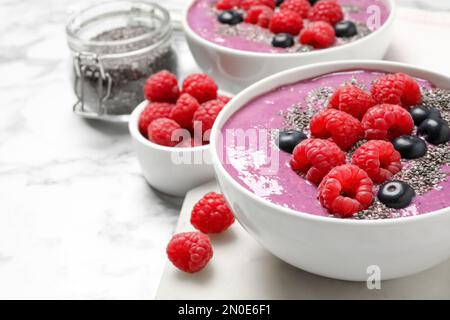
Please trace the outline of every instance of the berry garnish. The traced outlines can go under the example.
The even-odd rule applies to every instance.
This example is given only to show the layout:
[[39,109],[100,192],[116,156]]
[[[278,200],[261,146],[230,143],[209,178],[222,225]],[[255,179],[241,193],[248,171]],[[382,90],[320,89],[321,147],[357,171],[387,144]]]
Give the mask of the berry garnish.
[[413,189],[410,185],[406,183],[401,181],[393,180],[394,181],[389,181],[380,186],[377,196],[381,203],[382,203],[388,207],[398,209],[407,207],[411,202],[415,195],[415,191]]
[[185,78],[182,85],[182,93],[187,93],[196,98],[199,103],[203,103],[210,100],[216,99],[218,87],[217,86],[213,79],[206,74],[192,74]]
[[414,159],[419,158],[425,155],[428,149],[426,143],[421,139],[419,137],[406,135],[402,135],[402,136],[395,138],[392,142],[395,149],[400,153],[402,158],[407,159]]
[[174,105],[169,103],[155,102],[150,102],[145,108],[140,115],[138,124],[139,130],[143,136],[147,137],[147,130],[150,123],[155,120],[159,118],[169,117],[172,109]]
[[356,26],[354,22],[346,20],[347,21],[342,21],[337,23],[334,27],[336,37],[345,38],[353,37],[353,36],[357,35],[358,31]]
[[147,99],[152,102],[164,102],[175,103],[179,96],[179,92],[178,83],[175,75],[165,70],[163,70],[149,77],[146,81],[144,88],[144,94]]
[[311,22],[305,29],[301,31],[299,39],[300,43],[304,44],[309,45],[317,49],[321,49],[329,47],[334,44],[336,39],[335,36],[335,32],[332,26],[328,22],[322,21],[317,21],[315,22]]
[[354,153],[351,159],[352,163],[357,166],[366,171],[366,172],[373,182],[377,183],[381,183],[391,178],[395,174],[402,170],[401,159],[401,155],[390,142],[381,140],[371,140],[359,147]]
[[303,27],[303,19],[299,14],[289,10],[280,10],[274,14],[270,23],[269,27],[270,31],[276,34],[279,33],[289,33],[294,36],[298,34]]
[[295,12],[299,14],[302,18],[306,19],[308,17],[308,13],[311,7],[311,4],[306,0],[286,0],[281,4],[280,9],[283,10],[290,10]]
[[204,133],[208,130],[212,128],[213,124],[219,113],[222,109],[224,105],[222,101],[218,100],[212,100],[205,103],[201,104],[194,114],[193,118],[194,126],[195,128],[195,122],[201,123],[202,133]]
[[225,105],[233,98],[226,96],[219,96],[218,95],[217,100],[219,100]]
[[272,46],[276,47],[285,48],[292,47],[294,44],[294,39],[292,35],[288,33],[279,33],[275,35],[274,36],[272,40]]
[[180,125],[172,119],[166,118],[160,118],[151,122],[148,128],[147,135],[149,140],[155,143],[160,145],[174,147],[180,142],[172,138],[172,137],[176,130],[181,129]]
[[439,110],[425,106],[418,106],[411,109],[410,108],[410,113],[413,119],[416,126],[419,126],[424,120],[428,118],[441,119],[441,115],[439,111]]
[[347,85],[337,89],[330,98],[329,103],[329,107],[340,110],[350,114],[356,118],[361,120],[366,112],[375,105],[375,102],[371,96],[371,95],[366,92],[358,87],[354,85]]
[[196,99],[187,93],[183,93],[177,101],[175,107],[173,107],[170,113],[170,118],[177,122],[181,127],[188,129],[192,129],[192,121],[194,113],[198,109],[200,105]]
[[286,152],[288,153],[292,153],[294,149],[299,143],[307,138],[306,134],[302,132],[295,130],[287,130],[285,131],[281,131],[278,136],[277,143],[277,144],[281,150]]
[[329,108],[318,113],[311,119],[310,126],[310,130],[313,137],[317,138],[326,139],[330,138],[334,142],[343,150],[348,150],[363,137],[363,130],[360,121],[349,114],[339,110]]
[[234,8],[239,7],[240,3],[241,0],[220,0],[216,3],[215,7],[219,10],[229,10]]
[[223,195],[212,192],[207,194],[200,200],[196,203],[192,211],[190,222],[195,228],[204,233],[219,233],[224,231],[234,223],[235,219],[233,214],[226,203]]
[[407,107],[420,104],[422,100],[421,96],[420,87],[415,79],[403,73],[399,73],[395,74],[387,74],[380,77],[375,80],[372,86],[371,91],[372,96],[379,105],[383,103],[400,105]]
[[242,14],[235,10],[228,10],[221,12],[218,16],[218,21],[223,24],[232,25],[236,25],[244,21]]
[[382,104],[373,107],[367,111],[362,120],[362,126],[365,132],[365,138],[368,140],[391,140],[402,135],[408,135],[412,132],[414,125],[411,115],[403,108],[401,106],[389,104]]
[[290,161],[290,165],[292,169],[301,173],[304,174],[307,180],[316,185],[320,183],[325,175],[333,168],[337,166],[345,163],[346,157],[344,152],[334,143],[328,140],[316,139],[305,139],[294,148],[291,160]]
[[436,145],[442,144],[448,142],[450,138],[450,129],[447,122],[445,120],[441,119],[427,118],[422,122],[418,128],[418,133],[424,137],[429,143]]
[[247,12],[246,16],[244,20],[245,22],[258,25],[264,28],[268,27],[273,15],[273,10],[269,7],[265,5],[258,5],[250,8]]
[[275,0],[241,0],[240,5],[241,8],[247,11],[249,9],[254,6],[260,5],[264,5],[274,9],[276,4],[275,5]]
[[166,251],[169,259],[175,267],[185,272],[192,273],[198,272],[204,268],[213,256],[213,250],[208,236],[198,232],[186,232],[184,233],[180,233],[173,236],[168,245]]
[[310,21],[323,21],[327,22],[332,25],[334,25],[343,19],[344,15],[341,7],[336,1],[332,0],[320,0],[310,9],[308,17]]
[[368,208],[373,201],[373,182],[364,170],[355,165],[347,164],[333,168],[323,179],[318,188],[318,197],[321,204],[328,209],[330,213],[343,217],[349,217],[358,212]]

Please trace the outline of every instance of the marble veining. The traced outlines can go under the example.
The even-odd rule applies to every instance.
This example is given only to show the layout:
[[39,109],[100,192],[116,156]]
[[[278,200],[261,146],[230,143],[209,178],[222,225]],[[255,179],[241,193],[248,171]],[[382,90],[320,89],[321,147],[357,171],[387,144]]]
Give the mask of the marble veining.
[[[148,186],[142,177],[126,126],[109,124],[83,120],[73,115],[71,108],[75,99],[68,79],[68,56],[64,28],[68,16],[76,10],[98,1],[47,0],[35,1],[3,0],[0,5],[0,128],[0,298],[143,299],[152,299],[165,261],[164,249],[178,218],[179,200],[162,196]],[[179,34],[174,41],[183,60],[181,73],[186,74],[197,70],[182,38]],[[184,2],[180,0],[165,1],[167,7],[178,10]],[[414,5],[420,1],[409,1]]]

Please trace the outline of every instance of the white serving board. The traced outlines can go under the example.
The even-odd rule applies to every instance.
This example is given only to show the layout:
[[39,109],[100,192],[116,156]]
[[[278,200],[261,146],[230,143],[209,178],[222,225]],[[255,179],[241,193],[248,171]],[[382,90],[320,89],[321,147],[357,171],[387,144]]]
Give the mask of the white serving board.
[[[365,283],[340,281],[317,276],[298,269],[287,264],[272,255],[251,238],[236,220],[234,225],[224,233],[210,237],[213,246],[214,254],[213,258],[205,269],[196,274],[186,274],[173,267],[170,262],[166,264],[155,299],[299,299],[450,299],[450,260],[436,267],[416,275],[404,278],[382,282],[380,290],[369,290]],[[194,230],[189,221],[192,207],[205,193],[212,191],[220,191],[215,181],[207,184],[190,191],[187,195],[182,208],[176,232],[190,231]]]

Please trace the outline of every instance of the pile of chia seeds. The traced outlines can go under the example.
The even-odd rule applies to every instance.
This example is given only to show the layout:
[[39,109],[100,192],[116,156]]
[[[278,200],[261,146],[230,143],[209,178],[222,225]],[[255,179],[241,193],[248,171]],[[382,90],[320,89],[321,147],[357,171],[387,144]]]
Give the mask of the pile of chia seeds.
[[[112,82],[110,95],[103,103],[106,109],[106,113],[112,115],[125,115],[130,114],[137,105],[144,100],[143,90],[146,79],[151,75],[165,69],[177,74],[177,57],[170,44],[164,45],[157,49],[138,54],[133,54],[133,51],[141,49],[147,45],[151,45],[154,39],[149,39],[147,44],[140,41],[138,44],[133,42],[119,46],[115,45],[103,47],[99,55],[121,53],[130,53],[127,57],[108,60],[103,60],[103,65],[106,73],[110,75]],[[98,110],[99,96],[99,83],[106,91],[107,81],[100,81],[100,73],[96,67],[91,67],[86,69],[84,76],[84,101],[85,107],[89,110]],[[152,31],[151,28],[143,26],[127,26],[106,31],[92,38],[92,40],[99,41],[114,41],[130,39],[140,36]]]
[[[419,196],[437,188],[439,184],[448,179],[449,174],[441,171],[441,167],[446,164],[450,164],[450,142],[436,146],[429,144],[427,154],[420,158],[410,161],[403,161],[403,169],[392,178],[403,181],[409,184]],[[309,125],[310,121],[314,114],[325,108],[328,104],[329,99],[334,90],[328,87],[321,87],[310,92],[307,96],[304,102],[300,102],[292,106],[282,113],[284,120],[284,129],[296,129],[304,132],[310,137]],[[450,123],[450,90],[438,89],[439,88],[428,89],[422,88],[423,105],[438,109],[441,113],[443,119]],[[357,213],[353,217],[360,220],[370,220],[402,217],[402,209],[398,210],[387,207],[383,204],[375,197],[372,205],[367,209]],[[361,140],[352,148],[347,153],[347,160],[349,160],[356,149],[367,141]],[[357,80],[353,79],[349,82],[361,86],[361,85],[355,82]]]

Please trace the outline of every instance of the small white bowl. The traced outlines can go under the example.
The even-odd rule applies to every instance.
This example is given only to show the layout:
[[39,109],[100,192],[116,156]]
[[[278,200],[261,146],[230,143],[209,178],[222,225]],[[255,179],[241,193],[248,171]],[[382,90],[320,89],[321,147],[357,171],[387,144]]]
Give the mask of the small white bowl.
[[178,196],[184,196],[187,191],[208,181],[214,178],[214,173],[211,162],[209,149],[209,145],[185,148],[161,146],[150,141],[141,134],[138,128],[138,124],[140,115],[147,105],[149,101],[144,101],[135,108],[130,117],[129,124],[129,130],[133,140],[134,148],[136,153],[144,176],[146,180],[151,186],[160,191],[169,195]]
[[193,1],[185,7],[182,16],[182,24],[189,47],[198,65],[220,83],[221,87],[228,91],[236,93],[257,81],[281,71],[296,67],[314,63],[341,60],[364,59],[382,59],[387,50],[392,38],[393,24],[396,14],[396,2],[392,0],[382,0],[390,12],[388,19],[381,27],[369,35],[350,43],[330,48],[304,53],[261,53],[234,49],[216,44],[203,38],[191,29],[188,22],[188,13]]
[[383,220],[354,220],[317,216],[292,210],[275,204],[256,195],[239,184],[224,168],[220,159],[221,142],[220,132],[226,121],[238,110],[252,99],[284,85],[334,72],[355,69],[363,69],[390,72],[404,72],[412,76],[428,80],[438,87],[450,89],[450,78],[428,70],[398,63],[378,61],[348,61],[317,64],[285,71],[265,79],[244,90],[233,99],[220,114],[213,127],[211,137],[211,153],[216,175],[223,193],[240,223],[259,243],[279,258],[297,267],[313,273],[336,279],[359,281],[366,281],[373,270],[369,266],[376,266],[381,272],[381,279],[396,278],[413,274],[434,266],[450,258],[450,207],[434,212],[416,216]]

